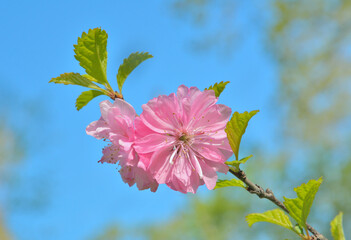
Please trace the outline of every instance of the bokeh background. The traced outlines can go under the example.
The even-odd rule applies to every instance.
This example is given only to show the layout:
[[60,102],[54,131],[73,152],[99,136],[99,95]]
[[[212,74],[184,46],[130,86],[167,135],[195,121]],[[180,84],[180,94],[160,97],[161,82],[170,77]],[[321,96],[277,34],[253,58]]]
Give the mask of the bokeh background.
[[76,97],[84,90],[80,87],[48,84],[48,80],[65,72],[84,72],[73,56],[73,46],[82,32],[99,26],[108,32],[108,80],[116,86],[116,72],[123,59],[134,51],[147,51],[155,56],[139,66],[127,79],[124,89],[124,96],[140,114],[142,105],[157,95],[175,92],[180,83],[202,89],[220,81],[230,81],[219,101],[240,112],[259,109],[260,113],[252,119],[242,142],[240,157],[254,154],[244,168],[252,180],[263,186],[272,188],[277,196],[296,197],[293,188],[313,178],[325,177],[307,221],[331,240],[329,223],[339,211],[343,211],[345,236],[351,236],[351,151],[350,105],[351,101],[351,2],[347,0],[272,0],[262,1],[216,0],[128,1],[2,1],[0,8],[1,43],[0,74],[0,239],[38,240],[63,239],[67,240],[164,239],[297,239],[285,230],[265,223],[257,224],[250,229],[245,222],[245,215],[254,212],[261,212],[275,208],[271,203],[250,195],[242,189],[231,188],[209,191],[202,187],[196,195],[175,192],[162,185],[156,193],[140,191],[123,183],[114,165],[98,164],[104,143],[85,134],[85,127],[100,116],[98,103],[106,98],[98,97],[77,113],[74,106]]

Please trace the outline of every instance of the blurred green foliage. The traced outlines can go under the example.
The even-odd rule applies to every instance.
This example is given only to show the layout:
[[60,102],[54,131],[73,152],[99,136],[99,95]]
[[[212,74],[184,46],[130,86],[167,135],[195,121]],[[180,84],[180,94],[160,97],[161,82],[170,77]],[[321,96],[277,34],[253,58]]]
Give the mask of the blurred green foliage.
[[121,236],[122,235],[117,224],[112,224],[108,226],[95,236],[94,236],[88,240],[112,240],[119,239]]
[[[17,150],[18,145],[16,145],[16,134],[9,128],[7,124],[3,121],[0,125],[0,189],[2,190],[9,177],[8,170],[9,165],[14,162],[18,162],[22,153]],[[5,199],[0,199],[0,210],[1,214],[0,215],[0,240],[8,240],[12,239],[5,223],[4,218],[4,213],[6,214],[4,206]]]
[[[48,195],[37,190],[40,188],[46,188],[41,179],[38,182],[37,186],[34,186],[32,178],[23,178],[19,172],[19,166],[23,167],[24,160],[29,146],[35,146],[35,141],[33,141],[32,132],[33,131],[37,141],[40,137],[36,133],[36,129],[31,122],[38,115],[43,118],[44,112],[41,105],[30,99],[23,101],[14,94],[12,89],[4,87],[0,85],[0,239],[5,240],[16,239],[16,233],[11,231],[7,221],[13,212],[17,210],[21,211],[30,209],[35,210],[43,205],[43,200],[44,202]],[[29,189],[30,195],[25,190]],[[15,117],[18,121],[13,121]],[[41,149],[44,146],[40,145]]]

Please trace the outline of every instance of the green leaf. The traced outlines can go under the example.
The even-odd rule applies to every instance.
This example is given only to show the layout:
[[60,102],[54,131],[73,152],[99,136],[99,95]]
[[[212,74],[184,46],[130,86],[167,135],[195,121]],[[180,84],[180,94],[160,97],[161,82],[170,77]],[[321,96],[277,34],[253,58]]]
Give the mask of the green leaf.
[[68,84],[77,85],[94,89],[105,91],[105,90],[101,88],[92,82],[88,79],[82,76],[78,73],[65,73],[56,78],[52,78],[49,82],[50,83],[51,82],[63,84],[68,85]]
[[240,160],[236,160],[228,162],[225,162],[225,164],[233,168],[234,171],[239,171],[239,166],[240,164],[244,164],[247,160],[251,158],[254,155],[249,155],[251,156],[248,156],[244,158],[243,158]]
[[303,229],[299,224],[296,224],[294,227],[295,232],[299,233],[300,234],[304,234]]
[[212,85],[208,88],[204,89],[207,90],[214,90],[216,98],[217,97],[219,97],[222,92],[225,88],[225,86],[229,83],[230,83],[229,81],[225,82],[221,81],[223,82],[217,83],[215,83],[212,87]]
[[343,213],[341,212],[331,221],[330,226],[331,224],[331,232],[334,240],[345,240],[345,238],[342,223],[342,219]]
[[297,194],[297,198],[291,199],[285,198],[284,196],[284,204],[289,211],[290,216],[294,218],[299,225],[305,229],[307,228],[306,225],[306,221],[310,211],[310,209],[313,203],[313,201],[321,183],[322,183],[322,178],[317,179],[319,180],[310,180],[307,184],[303,184],[300,186],[296,188],[294,188],[294,190]]
[[88,74],[83,74],[82,76],[93,82],[98,82],[96,79]]
[[154,57],[147,52],[143,52],[139,53],[140,52],[136,52],[131,54],[130,54],[128,58],[125,58],[123,62],[120,66],[118,70],[117,79],[117,81],[120,93],[122,93],[122,88],[125,81],[128,76],[139,64],[148,59]]
[[273,210],[267,211],[263,213],[253,213],[246,216],[246,220],[250,228],[254,223],[261,222],[267,222],[275,224],[281,226],[290,230],[295,231],[291,222],[289,218],[285,213],[285,212],[279,209],[275,209]]
[[232,179],[230,180],[218,180],[214,189],[216,189],[226,187],[241,187],[245,188],[246,187],[244,183],[241,181],[237,179]]
[[237,160],[238,158],[239,148],[241,140],[242,137],[246,130],[249,120],[260,110],[256,110],[254,111],[241,113],[235,112],[229,122],[227,123],[225,131],[227,134],[228,139],[231,147],[236,157]]
[[81,93],[81,95],[77,98],[76,103],[76,107],[78,111],[84,107],[86,105],[94,98],[96,97],[104,94],[103,92],[95,90],[88,90],[90,91],[85,91]]
[[94,29],[89,29],[88,33],[83,32],[81,37],[79,37],[77,45],[74,45],[75,58],[79,61],[80,65],[85,69],[87,74],[88,74],[97,80],[97,82],[107,87],[107,88],[111,88],[107,80],[106,72],[107,64],[107,51],[106,49],[108,36],[106,32],[100,28],[96,28]]

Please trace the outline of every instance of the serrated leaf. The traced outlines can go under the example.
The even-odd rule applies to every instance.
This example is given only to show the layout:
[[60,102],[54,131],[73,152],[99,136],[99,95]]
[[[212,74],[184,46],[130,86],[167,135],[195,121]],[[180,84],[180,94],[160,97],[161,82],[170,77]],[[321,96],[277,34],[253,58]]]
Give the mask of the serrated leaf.
[[246,187],[244,183],[241,181],[237,179],[232,179],[230,180],[218,180],[214,189],[216,189],[226,187],[241,187],[245,188]]
[[107,51],[106,49],[108,36],[106,32],[100,28],[93,29],[89,29],[88,33],[83,32],[81,36],[78,39],[77,45],[74,45],[75,58],[79,61],[80,65],[86,70],[86,73],[93,77],[99,83],[106,86],[106,87],[111,88],[107,80],[106,72],[107,64]]
[[263,213],[253,213],[246,216],[246,220],[250,228],[254,223],[261,222],[267,222],[275,224],[281,226],[290,230],[294,231],[293,226],[289,218],[285,213],[285,212],[279,209],[275,209],[273,210],[267,211]]
[[93,82],[98,82],[96,79],[88,74],[83,74],[82,76]]
[[239,171],[239,166],[240,164],[244,164],[247,160],[251,158],[254,155],[249,155],[251,156],[248,156],[244,158],[243,158],[240,160],[236,160],[228,162],[225,162],[225,164],[231,167],[233,167],[231,168],[235,171]]
[[78,73],[65,73],[56,78],[52,78],[49,82],[50,83],[51,82],[68,85],[68,84],[77,85],[94,89],[105,91],[97,85],[92,82],[88,79],[82,76]]
[[310,211],[310,209],[313,203],[314,198],[318,190],[320,185],[322,182],[322,178],[317,179],[319,180],[310,180],[307,184],[303,184],[300,186],[296,188],[294,188],[294,190],[297,194],[297,198],[292,199],[286,198],[284,196],[284,204],[289,211],[290,216],[294,218],[299,225],[305,229],[307,228],[306,225],[306,221]]
[[331,221],[330,226],[331,224],[331,232],[334,240],[345,240],[345,238],[342,223],[342,219],[343,213],[341,212]]
[[231,147],[236,157],[237,160],[238,158],[239,148],[241,140],[242,137],[246,130],[249,120],[260,110],[256,110],[254,111],[241,113],[235,112],[229,122],[227,123],[225,131],[227,134],[228,139]]
[[103,92],[95,90],[90,90],[88,91],[82,92],[80,96],[77,98],[76,103],[76,107],[78,111],[88,104],[92,99],[96,97],[104,94]]
[[125,81],[128,76],[139,64],[148,59],[154,57],[147,52],[143,52],[139,53],[140,52],[136,52],[131,54],[130,54],[128,58],[125,58],[123,62],[119,67],[117,77],[117,81],[120,93],[122,93],[122,88]]
[[207,90],[214,90],[216,98],[217,97],[219,97],[222,92],[225,88],[225,86],[229,83],[230,83],[229,81],[225,82],[221,81],[223,82],[217,83],[215,83],[212,87],[212,85],[208,88],[204,89]]

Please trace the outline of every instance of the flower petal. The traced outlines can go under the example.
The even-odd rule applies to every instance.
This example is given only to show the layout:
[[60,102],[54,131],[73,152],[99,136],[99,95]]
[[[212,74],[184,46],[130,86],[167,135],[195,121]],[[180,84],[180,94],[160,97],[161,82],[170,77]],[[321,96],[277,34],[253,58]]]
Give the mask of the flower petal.
[[124,100],[120,99],[117,98],[114,102],[112,106],[120,110],[120,114],[129,118],[130,119],[134,120],[135,116],[136,118],[136,113],[134,108],[129,103]]
[[214,132],[222,130],[224,130],[232,112],[230,108],[224,105],[220,104],[217,104],[210,107],[206,110],[204,111],[202,115],[198,116],[198,120],[193,122],[192,127],[195,131],[199,132],[200,131],[207,131]]
[[143,106],[142,104],[143,111],[140,117],[144,124],[152,130],[158,133],[174,133],[174,127],[165,119],[160,118],[148,104],[144,104]]
[[203,179],[207,188],[210,190],[214,189],[214,188],[216,185],[217,179],[218,177],[216,171],[205,163],[206,162],[200,161],[200,164],[203,171],[204,176]]
[[101,118],[100,119],[100,120],[92,122],[87,126],[86,131],[87,134],[92,136],[98,139],[108,138],[110,130],[110,129],[107,123]]
[[135,141],[135,147],[134,145],[135,150],[139,153],[147,153],[154,152],[161,148],[165,147],[170,148],[170,146],[172,146],[175,141],[174,137],[171,137],[163,134],[159,134],[155,133],[156,134],[150,134],[142,138],[137,138]]
[[174,165],[169,162],[169,158],[170,158],[172,152],[172,148],[168,149],[166,148],[162,148],[158,150],[152,155],[148,169],[153,176],[159,184],[166,183],[170,180],[172,171]]
[[101,115],[102,119],[106,121],[107,120],[108,110],[112,107],[112,103],[110,101],[106,100],[101,102],[100,101],[100,105],[99,103],[100,107]]

